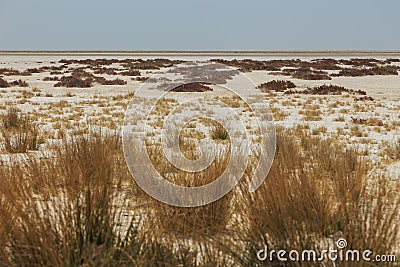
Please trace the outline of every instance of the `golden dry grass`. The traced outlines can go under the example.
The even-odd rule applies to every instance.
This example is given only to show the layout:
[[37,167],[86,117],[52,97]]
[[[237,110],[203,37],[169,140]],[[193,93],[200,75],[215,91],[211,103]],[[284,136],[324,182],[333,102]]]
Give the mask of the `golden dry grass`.
[[[389,254],[398,243],[400,201],[397,193],[400,185],[383,177],[374,177],[371,173],[371,163],[356,150],[347,149],[334,140],[314,137],[308,131],[299,127],[291,130],[278,129],[277,150],[276,157],[270,172],[262,186],[254,193],[248,193],[247,182],[251,177],[251,168],[247,169],[242,181],[237,188],[221,199],[211,204],[195,208],[182,208],[165,205],[147,196],[133,183],[123,159],[120,138],[117,134],[90,130],[74,135],[63,133],[61,143],[51,146],[51,158],[41,158],[31,154],[26,155],[23,161],[13,160],[1,166],[0,214],[0,262],[10,266],[253,266],[261,263],[256,259],[256,252],[266,244],[277,249],[318,249],[320,245],[339,233],[346,239],[351,247],[372,250],[376,253]],[[222,157],[202,173],[189,175],[168,165],[156,145],[147,151],[161,174],[172,174],[173,182],[184,185],[197,186],[211,181],[220,175],[227,166],[227,157]],[[316,266],[315,263],[302,263],[302,266]],[[252,159],[251,166],[258,160]]]

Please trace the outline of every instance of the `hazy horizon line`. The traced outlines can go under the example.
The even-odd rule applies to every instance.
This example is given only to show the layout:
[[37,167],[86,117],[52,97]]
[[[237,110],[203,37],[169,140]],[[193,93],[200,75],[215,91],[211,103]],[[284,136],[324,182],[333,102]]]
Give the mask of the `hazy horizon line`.
[[58,50],[20,50],[0,50],[0,53],[133,53],[131,54],[140,53],[162,53],[166,54],[171,53],[191,53],[198,54],[221,53],[228,53],[235,54],[239,53],[244,54],[264,54],[268,53],[272,54],[283,53],[292,54],[296,53],[301,54],[314,54],[312,53],[321,54],[334,54],[347,53],[345,54],[354,53],[377,53],[396,54],[400,53],[400,50],[116,50],[96,50],[98,49],[90,50],[66,50],[62,49]]

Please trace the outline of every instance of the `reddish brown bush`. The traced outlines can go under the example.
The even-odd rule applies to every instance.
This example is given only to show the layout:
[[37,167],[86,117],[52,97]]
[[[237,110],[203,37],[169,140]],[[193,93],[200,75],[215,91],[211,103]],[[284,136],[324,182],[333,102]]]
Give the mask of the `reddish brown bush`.
[[136,77],[134,80],[141,82],[144,82],[148,80],[150,78],[148,77]]
[[10,84],[12,86],[24,87],[28,87],[30,85],[25,81],[23,81],[19,79],[19,80],[12,81]]
[[10,84],[6,81],[4,79],[0,78],[0,88],[5,88],[10,87]]
[[364,97],[355,98],[354,101],[374,101],[374,98],[370,96],[362,96]]
[[59,71],[52,71],[51,70],[50,75],[58,75],[65,74],[63,72]]
[[178,86],[172,89],[171,92],[198,92],[213,91],[213,89],[207,86],[206,86],[202,83],[196,82],[192,82],[194,83],[189,83],[181,85]]
[[114,70],[116,69],[103,67],[101,68],[93,68],[94,72],[94,74],[102,74],[113,75],[117,75],[117,72]]
[[364,76],[385,75],[398,75],[399,68],[395,66],[375,66],[377,67],[367,68],[349,68],[343,69],[337,74],[333,74],[332,76],[342,76],[355,77]]
[[346,88],[341,86],[331,85],[320,85],[322,86],[312,87],[314,88],[309,88],[300,92],[301,93],[305,94],[322,95],[339,95],[345,92],[355,94],[366,95],[366,92],[362,90],[355,90]]
[[237,68],[241,71],[246,72],[250,72],[254,70],[278,71],[280,71],[284,67],[301,67],[303,62],[297,59],[295,60],[281,60],[259,61],[250,59],[238,60],[213,59],[210,61],[214,62],[219,63]]
[[390,58],[388,59],[386,59],[385,62],[387,64],[395,63],[399,63],[400,61],[400,59]]
[[56,87],[70,87],[83,88],[87,88],[91,87],[93,79],[91,78],[82,79],[81,77],[73,76],[65,76],[61,77],[59,82],[54,85]]
[[46,71],[44,69],[40,68],[29,68],[31,69],[27,69],[26,72],[33,73],[40,73]]
[[71,76],[77,77],[81,77],[92,78],[95,76],[93,74],[88,72],[83,68],[77,68],[72,71]]
[[28,70],[21,72],[17,70],[8,68],[1,68],[0,71],[0,75],[11,76],[29,76],[32,74]]
[[100,84],[107,85],[126,85],[127,83],[127,82],[121,79],[117,79],[119,78],[112,80],[106,80],[102,83]]
[[[310,68],[298,68],[300,69],[294,70],[291,74],[291,76],[294,78],[305,80],[331,80],[331,77],[329,76],[327,72],[321,71],[317,71],[313,70]],[[285,72],[286,71],[282,72],[285,73]]]
[[304,66],[312,68],[316,70],[339,70],[342,68],[338,66],[338,62],[339,63],[337,60],[330,58],[326,58],[322,59],[315,59],[310,61],[312,62],[303,64]]
[[282,92],[288,89],[295,88],[296,86],[293,82],[289,81],[279,80],[275,80],[259,85],[258,88],[263,92],[267,92],[271,90],[273,90],[277,92]]
[[131,70],[120,72],[119,74],[123,76],[138,76],[142,75],[140,73],[140,71],[133,69],[129,69]]
[[45,81],[59,81],[60,80],[59,77],[55,76],[53,77],[46,77],[42,80]]
[[353,58],[355,59],[345,60],[339,60],[339,63],[345,65],[349,65],[357,67],[374,67],[379,65],[377,64],[381,64],[384,63],[383,61],[376,59],[369,58],[367,59]]

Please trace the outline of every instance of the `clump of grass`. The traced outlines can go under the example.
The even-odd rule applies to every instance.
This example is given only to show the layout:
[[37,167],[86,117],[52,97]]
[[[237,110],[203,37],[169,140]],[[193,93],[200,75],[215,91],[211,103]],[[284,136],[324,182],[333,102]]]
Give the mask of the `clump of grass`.
[[126,209],[131,201],[121,193],[122,182],[126,179],[128,174],[126,166],[120,164],[121,147],[118,135],[91,131],[86,135],[74,137],[64,137],[61,144],[52,147],[53,158],[49,159],[27,156],[25,163],[15,163],[2,169],[2,181],[0,205],[0,247],[0,261],[7,265],[26,266],[169,266],[180,264],[173,254],[171,246],[166,245],[155,239],[147,240],[140,236],[138,232],[139,221]]
[[321,114],[322,114],[320,109],[316,107],[312,107],[312,109],[308,109],[308,108],[304,110],[299,111],[299,114],[303,114],[305,116],[301,119],[304,121],[321,121],[322,119]]
[[212,139],[218,141],[224,141],[229,139],[229,135],[227,131],[224,126],[218,123],[217,123],[212,126],[210,134]]
[[385,155],[386,156],[387,156],[391,159],[396,161],[400,160],[400,138],[389,144],[388,143],[384,151]]
[[339,115],[339,116],[333,119],[333,121],[338,122],[344,122],[345,120],[344,116]]
[[[239,187],[212,204],[195,208],[179,208],[160,203],[146,195],[133,183],[123,159],[120,137],[114,133],[97,132],[92,130],[73,136],[63,133],[61,142],[51,146],[51,158],[26,155],[24,162],[13,161],[8,165],[0,164],[2,183],[0,194],[0,262],[12,266],[242,266],[255,266],[263,264],[257,260],[256,253],[266,245],[272,249],[315,249],[319,255],[339,235],[347,240],[349,248],[373,250],[377,254],[390,254],[398,243],[400,199],[398,195],[399,182],[390,183],[385,177],[370,177],[372,166],[358,151],[347,148],[330,139],[314,137],[302,126],[292,130],[278,129],[276,158],[265,181],[255,193],[248,193],[248,183],[251,178],[251,168],[247,169]],[[160,174],[169,174],[173,183],[189,186],[199,186],[212,181],[225,171],[228,157],[217,157],[217,161],[201,174],[185,174],[167,163],[159,147],[153,146],[148,148],[149,157]],[[302,266],[315,266],[316,262],[301,262]],[[257,163],[256,156],[251,156],[251,165]]]
[[44,142],[40,131],[38,126],[34,123],[33,123],[29,117],[25,115],[20,113],[15,107],[12,107],[7,110],[6,114],[3,114],[1,118],[2,124],[2,130],[1,132],[3,137],[5,150],[10,153],[24,153],[30,150],[39,150],[39,144]]
[[282,121],[286,119],[288,115],[288,113],[283,111],[279,108],[275,107],[271,107],[271,110],[273,114],[274,120],[278,121]]
[[372,118],[366,119],[351,117],[351,120],[353,124],[365,125],[370,126],[384,126],[383,121],[377,118]]
[[[278,131],[277,151],[273,165],[264,183],[254,194],[248,193],[248,185],[244,183],[242,193],[245,199],[239,203],[240,217],[247,218],[238,231],[238,236],[231,237],[236,241],[226,242],[221,246],[244,266],[252,266],[261,264],[254,255],[267,244],[269,249],[295,249],[299,251],[314,249],[319,257],[322,248],[335,243],[335,238],[344,237],[351,248],[368,249],[384,254],[392,253],[399,240],[397,235],[400,229],[398,221],[399,217],[400,199],[396,193],[399,188],[399,184],[393,185],[383,177],[375,179],[372,187],[368,175],[371,167],[358,151],[345,148],[329,140],[311,136],[306,131],[301,134],[290,131]],[[308,265],[305,261],[303,266],[316,266],[311,261]],[[280,263],[275,257],[270,264]],[[297,266],[296,263],[285,263],[289,266]]]

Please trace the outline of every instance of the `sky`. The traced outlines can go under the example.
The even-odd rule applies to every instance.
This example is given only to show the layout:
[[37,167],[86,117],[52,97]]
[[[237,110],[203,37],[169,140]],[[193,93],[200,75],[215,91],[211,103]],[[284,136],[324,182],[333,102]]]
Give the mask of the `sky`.
[[0,0],[0,50],[400,50],[400,0],[227,0],[53,0]]

